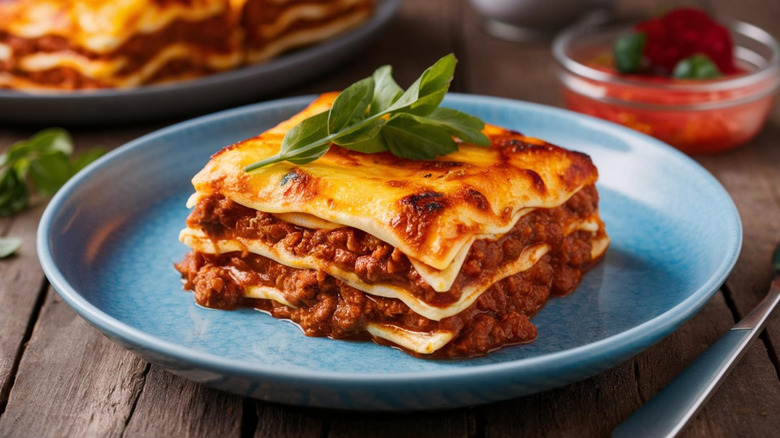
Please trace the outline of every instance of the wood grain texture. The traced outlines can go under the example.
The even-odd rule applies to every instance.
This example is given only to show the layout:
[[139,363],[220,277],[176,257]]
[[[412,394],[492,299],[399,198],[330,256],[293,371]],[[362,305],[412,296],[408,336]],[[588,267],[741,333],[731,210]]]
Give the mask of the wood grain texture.
[[35,233],[44,205],[39,205],[18,216],[13,220],[6,218],[0,225],[0,235],[17,237],[23,239],[22,247],[17,251],[16,255],[0,261],[0,333],[0,413],[7,402],[10,389],[23,347],[23,343],[29,334],[34,323],[34,318],[40,305],[39,298],[45,279],[37,257]]
[[459,410],[405,414],[339,413],[333,413],[328,435],[329,438],[358,438],[362,437],[389,438],[406,437],[410,438],[421,437],[450,437],[455,438],[473,436],[475,427],[474,422],[464,409]]
[[[33,196],[29,209],[10,218],[0,218],[0,235],[18,237],[23,240],[23,245],[15,256],[0,261],[0,319],[2,326],[0,333],[0,414],[8,400],[8,395],[14,376],[14,372],[24,350],[22,343],[30,334],[36,316],[41,304],[41,292],[47,284],[38,260],[36,245],[36,234],[39,220],[46,205],[47,199]],[[74,133],[76,152],[98,145],[113,147],[134,137],[139,133],[138,127],[117,131],[108,130],[96,132],[87,131]],[[30,137],[36,131],[23,129],[5,129],[0,132],[0,153],[4,152],[15,142]]]
[[147,364],[102,336],[69,308],[54,291],[50,290],[20,365],[5,413],[0,418],[0,437],[33,436],[37,437],[60,436],[120,436],[142,387]]
[[254,438],[281,438],[285,437],[318,438],[325,436],[328,422],[329,411],[320,409],[307,409],[250,400],[247,404],[255,409],[257,420],[257,426],[254,434]]
[[124,432],[124,437],[149,437],[153,436],[176,437],[240,437],[242,421],[242,398],[195,383],[170,373],[152,364],[145,380],[144,386],[131,417]]
[[[617,367],[587,380],[558,389],[510,401],[478,408],[484,421],[485,437],[505,437],[514,436],[533,437],[556,436],[606,436],[619,424],[670,381],[713,342],[734,324],[731,314],[721,294],[717,294],[700,313],[665,340]],[[693,423],[698,427],[721,432],[732,430],[720,418],[722,410],[704,411]],[[765,354],[761,357],[760,352],[764,345],[758,344],[757,355],[743,359],[753,364],[745,369],[755,368],[765,372],[767,366],[772,367]],[[740,405],[755,401],[755,395],[730,392],[727,400],[719,403]],[[770,409],[775,405],[771,400],[777,389],[772,387],[772,380],[768,377],[769,390],[762,392],[761,398],[768,403],[765,408]],[[746,376],[733,376],[731,385],[743,386],[747,383]],[[765,422],[761,430],[779,426],[775,420]],[[511,429],[516,422],[516,418],[522,418],[522,426]],[[775,378],[774,386],[779,385]]]
[[[743,225],[743,243],[741,255],[734,270],[727,280],[726,284],[739,316],[743,317],[766,295],[772,272],[770,263],[772,254],[780,239],[780,149],[780,105],[776,105],[776,109],[764,130],[751,144],[724,154],[697,158],[721,182],[731,195],[740,213]],[[776,356],[780,351],[780,319],[776,313],[768,320],[767,331]]]

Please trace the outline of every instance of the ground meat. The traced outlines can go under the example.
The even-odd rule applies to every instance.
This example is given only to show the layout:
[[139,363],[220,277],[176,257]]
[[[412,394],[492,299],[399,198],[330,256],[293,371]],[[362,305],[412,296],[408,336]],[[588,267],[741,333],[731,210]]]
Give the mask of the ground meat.
[[[537,333],[530,320],[545,304],[550,295],[564,295],[574,290],[581,281],[582,273],[591,265],[591,233],[584,231],[566,231],[566,227],[588,218],[597,210],[598,196],[594,186],[589,186],[581,190],[563,205],[552,209],[539,209],[522,217],[511,231],[497,239],[475,241],[451,290],[447,292],[437,292],[424,282],[403,253],[390,245],[362,231],[346,227],[329,230],[313,230],[286,223],[269,214],[252,210],[220,196],[211,196],[201,199],[188,219],[188,226],[201,229],[214,239],[239,237],[260,240],[271,245],[283,245],[285,249],[298,255],[310,255],[354,273],[367,283],[387,283],[399,285],[431,305],[445,306],[457,300],[463,287],[492,274],[501,266],[516,260],[528,245],[547,243],[551,250],[529,269],[492,284],[473,304],[457,314],[435,322],[416,313],[400,300],[366,294],[319,270],[304,270],[287,267],[267,258],[250,253],[231,253],[218,255],[190,254],[177,266],[182,275],[185,289],[194,290],[197,304],[209,307],[230,308],[249,305],[266,311],[275,317],[293,320],[308,336],[326,336],[338,339],[372,339],[365,327],[370,322],[394,325],[415,331],[449,330],[455,334],[455,338],[432,356],[437,357],[467,357],[485,354],[502,346],[533,341]],[[240,291],[249,286],[269,286],[280,290],[291,307],[269,300],[248,299],[240,297]]]
[[[303,228],[284,222],[270,214],[250,209],[219,195],[205,197],[199,201],[187,221],[188,226],[201,229],[208,235],[217,239],[241,238],[258,239],[269,245],[282,244],[286,250],[300,256],[310,255],[321,260],[326,264],[334,264],[346,271],[355,273],[364,282],[372,284],[382,283],[400,286],[431,305],[444,307],[458,300],[464,287],[484,281],[501,266],[516,260],[527,246],[537,243],[547,243],[553,248],[562,248],[554,256],[561,258],[556,263],[562,266],[572,265],[576,271],[562,273],[553,288],[553,293],[559,295],[571,290],[579,281],[579,270],[590,261],[589,251],[569,246],[562,247],[565,233],[562,224],[570,224],[589,218],[596,209],[598,195],[593,185],[579,191],[562,206],[551,209],[539,209],[522,217],[512,230],[496,240],[478,240],[474,242],[458,276],[448,292],[437,292],[423,280],[401,251],[367,233],[353,228],[345,227],[328,230]],[[588,238],[578,244],[590,246]]]
[[[529,319],[542,308],[552,291],[558,294],[570,293],[578,284],[582,272],[590,262],[590,233],[576,232],[564,238],[561,247],[574,252],[565,255],[556,250],[550,252],[528,270],[508,277],[492,285],[470,307],[459,313],[439,321],[430,320],[414,312],[400,300],[368,295],[321,271],[294,269],[254,254],[232,254],[212,255],[196,253],[187,255],[176,267],[181,272],[186,289],[194,290],[196,303],[207,307],[230,308],[240,305],[251,305],[268,312],[275,317],[289,319],[297,323],[307,336],[326,336],[338,339],[371,339],[365,328],[368,322],[391,324],[417,331],[450,330],[457,336],[432,357],[468,357],[485,354],[502,346],[533,341],[537,332]],[[297,307],[293,309],[273,301],[242,299],[238,291],[250,285],[272,286],[283,291],[286,300]]]

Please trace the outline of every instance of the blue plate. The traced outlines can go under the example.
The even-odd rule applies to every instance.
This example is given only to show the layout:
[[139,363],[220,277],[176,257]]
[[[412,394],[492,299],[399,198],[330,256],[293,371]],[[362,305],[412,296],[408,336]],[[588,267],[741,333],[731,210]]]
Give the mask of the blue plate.
[[316,44],[287,53],[265,62],[190,80],[125,89],[80,90],[63,93],[36,93],[32,94],[0,89],[0,121],[62,126],[69,125],[122,124],[201,114],[241,103],[256,101],[258,97],[279,92],[292,85],[319,76],[343,63],[358,53],[386,28],[398,9],[401,0],[380,0],[372,17],[363,24],[341,35]]
[[397,350],[367,342],[351,342],[305,337],[295,325],[253,310],[217,311],[195,306],[191,293],[182,291],[179,276],[172,266],[188,251],[176,238],[188,214],[185,202],[193,190],[189,180],[220,147],[257,134],[305,107],[311,96],[269,102],[230,110],[178,124],[138,139],[106,155],[73,178],[53,199],[43,215],[38,234],[38,249],[45,274],[66,302],[106,336],[143,358],[197,382],[247,396],[290,404],[350,409],[403,410],[450,408],[511,398],[571,383],[612,367],[668,335],[701,308],[722,283],[736,262],[741,242],[741,224],[734,204],[720,184],[694,161],[655,139],[601,120],[546,106],[488,97],[449,94],[444,104],[478,116],[491,123],[512,128],[591,155],[600,170],[601,213],[613,242],[604,260],[590,271],[579,288],[569,296],[551,299],[533,320],[540,334],[532,344],[508,347],[481,358],[437,361],[415,358]]

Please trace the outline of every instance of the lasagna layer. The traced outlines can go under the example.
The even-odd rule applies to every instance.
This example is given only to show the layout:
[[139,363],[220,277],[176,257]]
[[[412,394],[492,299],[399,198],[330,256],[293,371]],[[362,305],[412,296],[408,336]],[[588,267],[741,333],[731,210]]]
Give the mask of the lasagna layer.
[[247,0],[244,6],[242,16],[242,26],[246,33],[245,42],[248,63],[255,63],[264,61],[288,50],[330,38],[358,25],[369,17],[373,9],[374,0],[295,0],[280,2],[273,0]]
[[438,270],[446,270],[475,239],[496,237],[508,232],[529,209],[552,208],[562,205],[575,193],[596,181],[598,173],[588,156],[563,149],[534,138],[493,126],[487,126],[485,132],[491,140],[490,148],[461,143],[458,151],[431,161],[407,160],[387,153],[361,154],[334,146],[322,158],[302,166],[285,161],[248,173],[241,171],[244,167],[273,155],[280,150],[282,140],[287,131],[305,118],[328,110],[337,94],[331,93],[321,96],[297,115],[260,135],[228,147],[217,153],[193,179],[193,184],[200,197],[218,194],[254,210],[270,213],[302,213],[336,224],[361,230],[389,244],[409,257]]
[[430,319],[439,320],[463,310],[496,281],[527,269],[552,248],[558,247],[565,236],[579,229],[584,229],[595,235],[602,228],[596,212],[598,197],[595,187],[589,186],[576,194],[560,208],[536,210],[522,217],[509,232],[495,239],[478,239],[470,246],[447,289],[438,292],[431,284],[431,278],[421,276],[419,270],[402,252],[362,231],[347,227],[312,229],[291,224],[269,214],[253,210],[219,196],[205,197],[197,203],[180,237],[183,242],[199,252],[216,254],[234,251],[247,251],[268,257],[293,268],[319,269],[362,291],[375,295],[400,299],[418,313]]
[[[190,253],[177,267],[185,280],[185,289],[193,290],[197,304],[209,307],[227,309],[249,306],[269,312],[272,316],[292,320],[309,336],[326,336],[336,339],[368,339],[402,348],[410,353],[435,357],[467,357],[485,354],[502,346],[532,341],[536,336],[536,330],[529,320],[545,303],[550,294],[563,295],[569,293],[579,284],[582,274],[594,261],[592,254],[593,243],[605,237],[586,231],[575,231],[562,239],[559,244],[529,268],[494,283],[469,306],[456,314],[440,320],[429,319],[414,311],[401,300],[368,294],[320,270],[291,268],[268,258],[248,252],[233,252],[218,254]],[[490,255],[480,252],[470,259],[475,262],[486,262]],[[553,228],[555,224],[539,222],[533,226],[540,228]]]

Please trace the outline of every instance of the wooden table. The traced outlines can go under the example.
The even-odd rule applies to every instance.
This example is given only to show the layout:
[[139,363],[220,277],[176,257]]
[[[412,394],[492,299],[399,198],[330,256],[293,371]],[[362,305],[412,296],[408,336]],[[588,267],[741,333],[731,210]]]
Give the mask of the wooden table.
[[[668,338],[615,368],[587,380],[547,392],[495,404],[449,411],[407,414],[369,414],[283,406],[232,395],[189,382],[141,360],[106,339],[71,310],[50,287],[41,270],[35,248],[35,232],[44,204],[13,217],[0,219],[0,234],[24,237],[24,245],[17,256],[0,262],[0,436],[291,436],[332,437],[393,436],[604,436],[646,401],[762,299],[770,280],[770,253],[780,238],[780,112],[777,105],[765,129],[751,144],[729,153],[695,158],[720,180],[737,203],[744,226],[744,243],[741,256],[727,282],[699,314]],[[313,93],[342,88],[383,64],[393,64],[400,84],[409,84],[423,69],[444,53],[453,52],[461,59],[452,91],[501,96],[554,105],[560,104],[552,57],[547,43],[521,44],[500,41],[483,34],[474,13],[464,1],[439,0],[415,1],[406,1],[390,29],[353,62],[334,73],[278,96]],[[777,436],[780,431],[780,316],[773,316],[763,334],[684,434],[692,436]],[[780,3],[769,0],[716,1],[716,10],[723,16],[749,21],[780,37]],[[172,122],[151,125],[73,130],[79,147],[99,145],[113,147]],[[0,132],[0,150],[40,129],[5,127]],[[621,2],[620,13],[632,13],[637,3]]]

